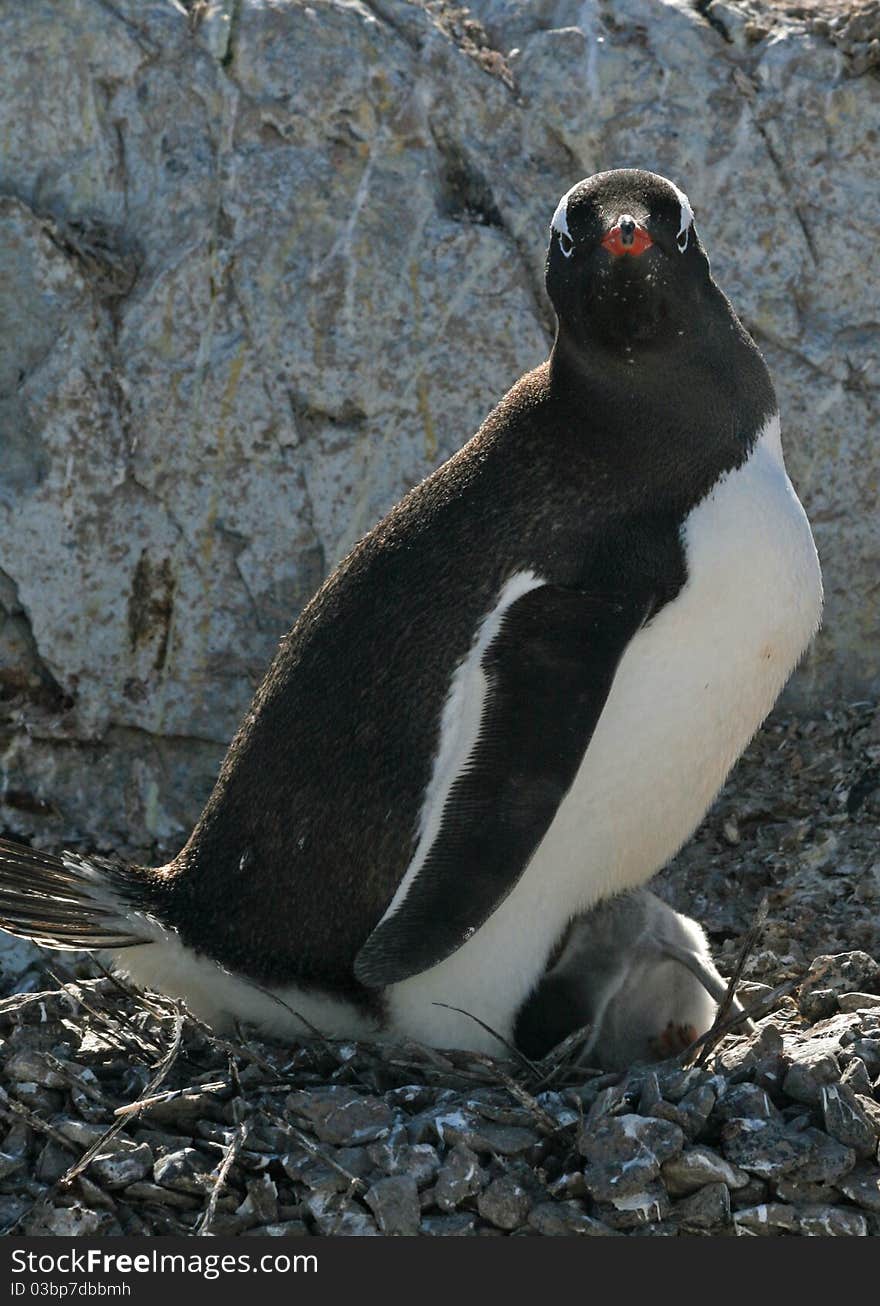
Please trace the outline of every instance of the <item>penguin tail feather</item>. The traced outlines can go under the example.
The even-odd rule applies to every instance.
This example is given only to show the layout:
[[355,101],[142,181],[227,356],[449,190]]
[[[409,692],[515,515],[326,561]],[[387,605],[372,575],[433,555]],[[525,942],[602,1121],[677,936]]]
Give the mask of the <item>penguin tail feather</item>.
[[147,918],[132,914],[144,912],[152,895],[145,874],[114,860],[96,856],[86,857],[67,851],[55,856],[0,838],[0,929],[55,950],[90,950],[126,947],[149,942],[153,939]]

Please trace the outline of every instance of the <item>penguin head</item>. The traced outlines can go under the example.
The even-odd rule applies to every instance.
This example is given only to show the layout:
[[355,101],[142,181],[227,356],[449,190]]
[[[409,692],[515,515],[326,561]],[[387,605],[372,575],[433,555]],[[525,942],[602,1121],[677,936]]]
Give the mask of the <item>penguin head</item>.
[[599,173],[578,183],[562,197],[553,217],[546,267],[546,287],[558,319],[560,336],[579,350],[605,347],[630,363],[640,347],[655,347],[680,340],[694,330],[694,305],[710,279],[708,260],[695,230],[693,212],[686,195],[667,179],[643,170],[621,169]]

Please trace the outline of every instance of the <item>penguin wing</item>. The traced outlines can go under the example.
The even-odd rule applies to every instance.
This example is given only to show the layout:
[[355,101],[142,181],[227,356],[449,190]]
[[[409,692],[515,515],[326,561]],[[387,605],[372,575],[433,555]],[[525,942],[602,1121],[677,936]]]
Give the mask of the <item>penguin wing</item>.
[[485,688],[477,740],[449,788],[433,841],[426,850],[420,845],[386,913],[357,955],[353,971],[361,982],[375,988],[399,982],[442,961],[460,947],[481,926],[516,885],[548,829],[582,762],[624,651],[649,614],[653,596],[599,596],[544,583],[511,603],[481,662]]

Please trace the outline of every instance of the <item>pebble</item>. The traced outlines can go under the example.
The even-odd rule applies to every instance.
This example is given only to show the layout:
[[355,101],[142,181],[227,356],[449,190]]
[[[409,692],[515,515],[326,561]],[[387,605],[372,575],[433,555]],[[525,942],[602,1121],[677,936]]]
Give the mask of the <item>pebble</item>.
[[525,1190],[510,1176],[504,1175],[492,1181],[478,1197],[477,1208],[480,1216],[498,1229],[511,1231],[521,1226],[527,1219],[531,1203]]
[[380,1233],[391,1236],[413,1236],[418,1233],[421,1217],[418,1189],[414,1178],[410,1175],[400,1174],[378,1180],[366,1193],[364,1199],[374,1214]]
[[456,1143],[444,1161],[439,1170],[435,1187],[435,1201],[441,1211],[450,1212],[454,1210],[466,1199],[479,1193],[485,1185],[486,1177],[479,1163],[477,1155],[462,1143]]

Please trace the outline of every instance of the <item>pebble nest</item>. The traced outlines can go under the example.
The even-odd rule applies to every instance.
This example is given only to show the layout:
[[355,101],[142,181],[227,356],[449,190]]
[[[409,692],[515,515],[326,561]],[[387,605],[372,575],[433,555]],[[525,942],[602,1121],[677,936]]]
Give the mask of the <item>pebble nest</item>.
[[723,974],[740,974],[738,994],[755,1015],[756,1031],[744,1036],[725,1016],[703,1043],[675,1060],[611,1075],[579,1065],[577,1034],[542,1063],[426,1048],[416,1044],[380,1045],[310,1036],[294,1046],[255,1038],[247,1029],[221,1039],[165,997],[134,992],[86,962],[65,974],[47,953],[40,991],[15,994],[0,1002],[0,1229],[15,1235],[468,1236],[870,1236],[880,1233],[880,969],[880,717],[874,704],[858,703],[809,721],[776,717],[756,740],[695,838],[654,885],[665,898],[705,923]]

